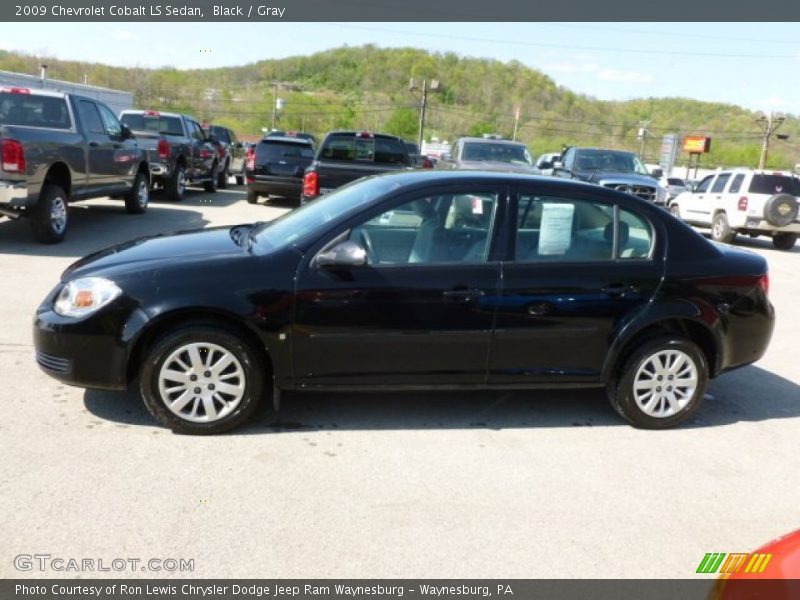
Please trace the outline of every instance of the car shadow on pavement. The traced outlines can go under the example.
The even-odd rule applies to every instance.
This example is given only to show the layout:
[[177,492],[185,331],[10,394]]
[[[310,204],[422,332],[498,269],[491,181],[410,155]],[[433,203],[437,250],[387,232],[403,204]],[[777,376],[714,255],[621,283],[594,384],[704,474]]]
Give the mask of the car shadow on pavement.
[[[518,428],[614,426],[626,424],[609,406],[603,390],[582,390],[353,393],[292,392],[283,394],[281,410],[275,414],[267,398],[251,422],[233,432],[229,435],[250,435],[289,431],[348,430],[458,429],[480,428],[494,430]],[[800,385],[757,367],[747,367],[713,381],[698,415],[681,429],[728,425],[743,421],[750,422],[800,417]],[[84,397],[85,408],[96,417],[125,424],[151,426],[155,424],[138,395],[138,387],[123,392],[87,390]]]
[[77,203],[70,207],[70,226],[64,241],[56,245],[40,244],[34,240],[29,221],[23,218],[14,221],[6,219],[0,220],[0,254],[13,254],[37,256],[81,257],[118,243],[145,236],[204,227],[209,222],[197,211],[150,205],[147,212],[141,215],[126,214],[123,202],[119,201],[114,204]]
[[243,186],[235,186],[230,183],[228,188],[218,190],[214,193],[207,192],[201,187],[187,187],[183,199],[179,201],[170,200],[162,190],[156,190],[151,193],[150,202],[151,206],[155,204],[161,206],[184,206],[205,207],[209,206],[222,207],[226,207],[238,202],[242,202],[246,200],[246,188]]

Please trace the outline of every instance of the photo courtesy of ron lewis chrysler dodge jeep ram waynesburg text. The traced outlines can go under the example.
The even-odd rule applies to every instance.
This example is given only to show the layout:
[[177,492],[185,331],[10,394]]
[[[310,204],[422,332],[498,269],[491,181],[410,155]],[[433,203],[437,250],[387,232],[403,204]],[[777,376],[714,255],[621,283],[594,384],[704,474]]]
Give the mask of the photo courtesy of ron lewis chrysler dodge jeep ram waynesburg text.
[[137,384],[149,412],[163,425],[183,433],[217,433],[243,424],[270,391],[276,406],[283,391],[583,387],[604,389],[615,411],[638,428],[666,428],[690,419],[698,409],[709,379],[757,360],[765,353],[775,324],[766,261],[758,255],[711,242],[655,204],[609,188],[561,178],[463,170],[407,170],[354,181],[270,222],[223,227],[137,239],[83,258],[69,267],[35,313],[34,336],[37,362],[46,373],[69,384],[114,390]]

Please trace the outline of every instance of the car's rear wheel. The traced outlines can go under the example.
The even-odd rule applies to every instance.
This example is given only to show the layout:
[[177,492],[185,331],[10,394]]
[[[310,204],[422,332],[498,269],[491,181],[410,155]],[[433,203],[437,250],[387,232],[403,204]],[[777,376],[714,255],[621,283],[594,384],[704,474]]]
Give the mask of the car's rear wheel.
[[798,234],[792,233],[778,233],[773,236],[772,241],[774,248],[781,250],[789,250],[793,249],[798,238]]
[[736,236],[736,232],[730,228],[726,214],[723,212],[719,212],[714,217],[712,225],[711,236],[714,241],[725,243],[731,243]]
[[249,190],[247,192],[247,202],[250,204],[256,204],[258,201],[258,196],[255,191]]
[[233,333],[221,326],[197,323],[180,328],[160,338],[153,346],[145,358],[140,380],[140,390],[148,410],[160,424],[178,433],[197,434],[214,434],[233,429],[248,419],[256,409],[262,397],[264,381],[264,368],[256,350]]
[[662,429],[671,427],[690,419],[699,408],[708,382],[708,366],[704,355],[697,345],[684,337],[667,335],[647,341],[634,350],[610,387],[610,398],[613,408],[624,418],[636,427],[648,429]]
[[125,203],[126,211],[130,214],[141,214],[147,211],[149,200],[149,194],[150,188],[148,178],[141,170],[137,175],[131,190],[129,194],[125,196]]
[[50,244],[60,243],[64,238],[69,225],[68,204],[67,195],[61,187],[53,184],[45,184],[42,188],[37,205],[31,216],[31,224],[35,239],[41,243]]
[[166,183],[165,189],[170,200],[176,201],[180,201],[183,199],[186,187],[185,168],[180,164],[176,164],[174,169],[172,175]]

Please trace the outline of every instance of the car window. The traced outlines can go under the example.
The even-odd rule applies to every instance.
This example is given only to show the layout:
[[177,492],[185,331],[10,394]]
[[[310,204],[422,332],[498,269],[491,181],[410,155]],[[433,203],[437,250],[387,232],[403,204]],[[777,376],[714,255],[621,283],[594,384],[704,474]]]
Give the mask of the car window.
[[729,189],[729,193],[736,193],[740,191],[742,182],[743,182],[745,175],[741,173],[734,176],[731,182]]
[[367,161],[376,163],[395,164],[407,164],[405,147],[401,140],[390,138],[376,137],[371,134],[333,134],[326,139],[322,147],[321,158],[328,160],[355,161]]
[[622,259],[627,259],[646,258],[650,256],[651,250],[653,243],[653,229],[648,221],[641,216],[621,208],[619,212],[618,237],[618,247],[617,258]]
[[231,138],[227,129],[223,127],[216,126],[211,129],[221,143],[230,144]]
[[699,193],[703,193],[707,191],[711,183],[715,176],[711,175],[705,178],[699,183],[695,189],[695,192]]
[[497,201],[497,194],[482,192],[463,192],[421,197],[394,208],[351,229],[349,238],[362,245],[367,251],[368,263],[375,266],[423,265],[449,263],[476,263],[485,261],[489,245],[489,238]]
[[311,144],[271,140],[267,138],[259,143],[256,148],[256,162],[260,164],[264,162],[278,162],[284,160],[306,159],[310,161],[314,156],[314,151]]
[[87,131],[98,134],[105,134],[106,132],[104,125],[95,103],[88,101],[81,100],[78,104],[81,118]]
[[720,173],[717,177],[711,189],[711,193],[718,193],[722,192],[731,176],[731,173]]
[[669,185],[684,186],[685,184],[683,180],[678,178],[668,178],[667,181]]
[[786,193],[800,197],[800,180],[794,177],[778,174],[754,174],[749,186],[749,193],[758,194],[767,194],[772,195],[782,193]]
[[106,131],[111,137],[119,137],[122,131],[120,123],[116,116],[112,113],[110,109],[100,103],[97,106]]
[[65,98],[8,92],[1,92],[0,97],[0,124],[68,129],[72,126]]
[[152,111],[148,113],[126,113],[121,116],[121,121],[133,131],[154,131],[166,135],[179,136],[183,136],[183,128],[179,117],[161,115]]

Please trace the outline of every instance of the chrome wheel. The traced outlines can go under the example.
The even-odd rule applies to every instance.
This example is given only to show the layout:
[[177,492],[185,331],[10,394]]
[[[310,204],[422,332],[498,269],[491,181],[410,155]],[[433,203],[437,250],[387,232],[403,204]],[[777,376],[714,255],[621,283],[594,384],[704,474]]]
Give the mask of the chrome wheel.
[[141,179],[139,185],[136,198],[138,203],[139,207],[143,209],[147,207],[149,200],[149,184],[145,179]]
[[723,235],[723,225],[720,219],[716,219],[713,225],[712,232],[715,238],[720,239]]
[[652,417],[663,418],[674,416],[683,410],[693,398],[698,386],[698,369],[693,359],[681,350],[663,350],[653,354],[641,364],[633,380],[633,389],[635,402],[644,413]]
[[57,197],[52,200],[50,210],[50,219],[52,230],[59,235],[65,232],[67,221],[67,210],[66,203],[63,198]]
[[179,347],[168,356],[161,366],[158,376],[158,387],[161,398],[168,409],[174,414],[182,419],[197,423],[207,423],[220,420],[234,411],[241,402],[245,392],[246,379],[242,365],[233,353],[221,346],[210,343],[191,343]]
[[186,187],[185,173],[184,173],[183,169],[179,169],[177,175],[177,190],[179,195],[181,196],[184,194]]

